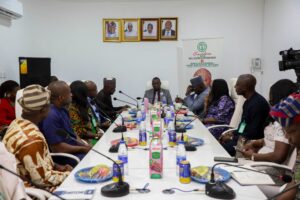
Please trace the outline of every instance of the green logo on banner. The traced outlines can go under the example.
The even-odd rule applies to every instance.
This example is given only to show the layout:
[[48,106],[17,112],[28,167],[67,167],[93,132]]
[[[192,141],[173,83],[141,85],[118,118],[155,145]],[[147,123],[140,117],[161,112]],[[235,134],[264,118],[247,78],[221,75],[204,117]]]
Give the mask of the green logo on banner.
[[207,44],[204,42],[199,42],[197,46],[198,51],[203,52],[205,52],[207,48]]

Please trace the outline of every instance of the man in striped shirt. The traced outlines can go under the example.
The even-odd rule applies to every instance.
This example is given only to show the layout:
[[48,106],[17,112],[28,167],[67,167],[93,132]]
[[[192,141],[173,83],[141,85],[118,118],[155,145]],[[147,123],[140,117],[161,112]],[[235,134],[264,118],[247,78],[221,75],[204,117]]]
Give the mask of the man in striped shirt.
[[17,162],[19,174],[28,178],[36,184],[46,187],[51,187],[60,185],[69,174],[69,172],[73,168],[67,165],[65,166],[56,165],[51,158],[47,142],[37,126],[48,114],[50,106],[50,92],[39,85],[31,85],[24,88],[23,95],[18,101],[23,109],[21,118],[14,120],[10,125],[3,140],[3,142],[8,150],[10,152],[15,155]]

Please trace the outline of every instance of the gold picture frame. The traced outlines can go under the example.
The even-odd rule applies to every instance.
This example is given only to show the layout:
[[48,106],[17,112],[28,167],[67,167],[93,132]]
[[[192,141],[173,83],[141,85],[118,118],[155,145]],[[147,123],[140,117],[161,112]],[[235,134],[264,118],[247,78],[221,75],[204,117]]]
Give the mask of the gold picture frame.
[[122,27],[121,20],[122,19],[103,19],[103,41],[106,42],[120,42],[122,37],[121,34]]
[[178,38],[178,18],[176,17],[169,17],[165,18],[160,18],[160,28],[161,26],[160,33],[160,40],[177,40]]
[[159,18],[142,18],[141,21],[141,26],[140,30],[141,36],[141,41],[158,41],[159,39],[160,27]]
[[126,19],[122,19],[122,30],[121,28],[122,36],[122,41],[125,42],[136,42],[140,41],[140,19],[136,18],[124,18]]

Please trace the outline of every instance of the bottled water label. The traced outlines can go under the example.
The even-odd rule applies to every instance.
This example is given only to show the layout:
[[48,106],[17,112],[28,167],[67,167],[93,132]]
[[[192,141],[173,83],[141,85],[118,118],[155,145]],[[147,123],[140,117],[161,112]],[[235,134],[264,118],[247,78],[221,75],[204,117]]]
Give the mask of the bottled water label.
[[120,160],[124,163],[122,164],[127,164],[128,162],[128,157],[124,155],[119,155],[118,158]]

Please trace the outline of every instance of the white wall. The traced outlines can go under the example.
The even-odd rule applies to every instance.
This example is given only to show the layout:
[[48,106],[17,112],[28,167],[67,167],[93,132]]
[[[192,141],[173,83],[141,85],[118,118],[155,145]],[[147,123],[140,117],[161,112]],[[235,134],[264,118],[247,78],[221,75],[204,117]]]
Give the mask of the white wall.
[[[14,29],[9,31],[15,32],[7,40],[12,43],[16,39],[23,41],[26,51],[12,51],[8,57],[3,57],[11,64],[5,68],[10,78],[14,79],[18,78],[17,66],[15,61],[18,56],[45,57],[52,57],[52,73],[65,80],[70,81],[78,79],[90,79],[96,81],[101,88],[101,79],[106,76],[113,76],[117,78],[117,88],[127,92],[133,96],[142,96],[145,88],[146,81],[156,76],[169,80],[171,85],[171,93],[174,98],[178,92],[177,70],[178,64],[177,56],[178,47],[182,46],[180,39],[216,37],[224,37],[224,49],[222,77],[226,79],[237,76],[242,73],[249,73],[250,62],[251,58],[260,57],[262,53],[262,35],[264,0],[228,0],[224,1],[214,0],[161,1],[153,2],[149,1],[139,2],[100,3],[95,1],[89,1],[89,3],[81,3],[77,1],[47,0],[21,0],[24,6],[24,18],[14,25],[18,28],[22,27],[22,34],[17,34]],[[179,17],[179,37],[177,42],[150,42],[128,43],[102,43],[102,18],[159,17]],[[0,26],[0,35],[3,32]]]
[[271,85],[280,79],[287,78],[296,81],[296,76],[294,70],[283,71],[279,71],[278,61],[282,59],[280,55],[279,56],[279,51],[289,49],[291,46],[294,49],[300,49],[300,25],[299,21],[300,17],[300,0],[266,0],[265,4],[264,25],[263,48],[263,68],[264,72],[263,77],[263,94],[267,96]]
[[1,16],[0,17],[0,83],[7,79],[7,78],[11,78],[15,80],[19,79],[17,75],[18,73],[18,57],[20,53],[24,49],[23,40],[22,42],[23,27],[21,23],[21,19],[20,21],[12,21],[5,17]]

